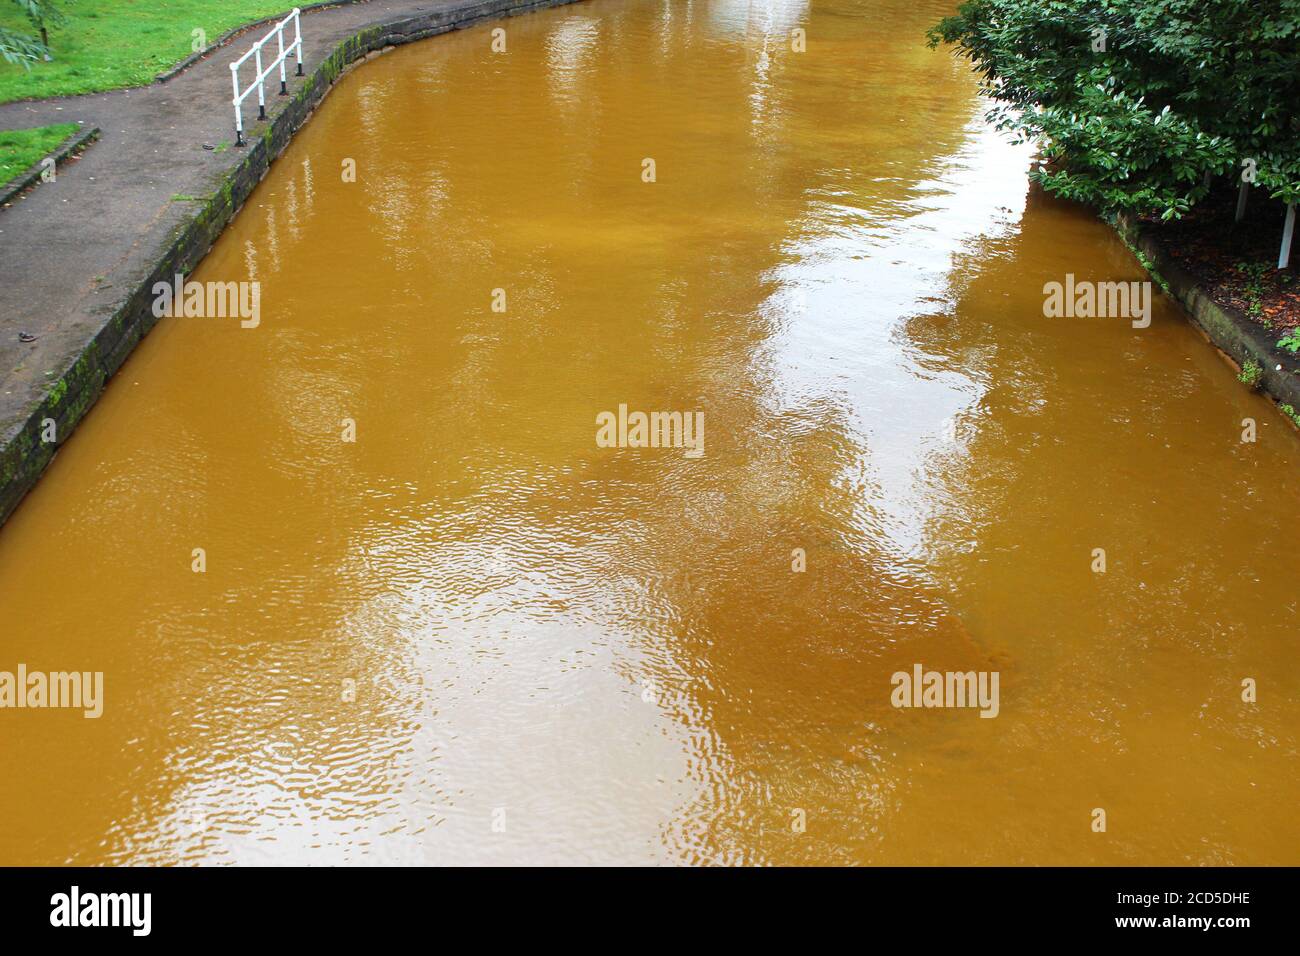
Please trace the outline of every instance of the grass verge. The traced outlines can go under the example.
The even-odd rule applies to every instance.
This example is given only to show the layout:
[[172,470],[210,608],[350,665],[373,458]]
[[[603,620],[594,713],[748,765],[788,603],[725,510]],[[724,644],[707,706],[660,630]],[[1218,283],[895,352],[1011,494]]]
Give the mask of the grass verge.
[[7,182],[33,165],[49,154],[61,143],[80,128],[75,122],[20,130],[0,131],[0,184]]
[[[160,72],[182,60],[198,47],[207,46],[231,28],[291,9],[293,0],[76,0],[63,6],[67,21],[48,30],[54,61],[33,63],[29,70],[0,61],[0,103],[23,99],[78,94],[148,84]],[[0,26],[31,34],[31,27],[16,4],[5,2],[0,7]]]

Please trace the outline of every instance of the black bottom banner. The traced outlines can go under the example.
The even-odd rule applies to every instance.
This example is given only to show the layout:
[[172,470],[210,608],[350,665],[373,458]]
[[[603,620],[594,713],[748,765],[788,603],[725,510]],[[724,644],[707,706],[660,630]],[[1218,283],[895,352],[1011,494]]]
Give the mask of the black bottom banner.
[[594,932],[607,933],[610,918],[625,919],[632,934],[663,932],[664,924],[678,915],[694,924],[714,922],[726,937],[746,936],[738,916],[760,916],[753,930],[766,935],[775,923],[829,918],[836,924],[847,918],[862,929],[922,933],[928,942],[961,939],[985,943],[1105,937],[1185,943],[1197,938],[1229,946],[1262,930],[1271,938],[1293,921],[1287,903],[1294,890],[1293,869],[901,869],[671,872],[661,871],[214,868],[112,869],[0,869],[0,910],[7,940],[78,935],[77,943],[147,941],[220,943],[273,941],[374,944],[377,933],[410,931],[433,922],[485,925],[493,942],[505,926],[539,936],[550,926],[558,936],[578,934],[584,920]]

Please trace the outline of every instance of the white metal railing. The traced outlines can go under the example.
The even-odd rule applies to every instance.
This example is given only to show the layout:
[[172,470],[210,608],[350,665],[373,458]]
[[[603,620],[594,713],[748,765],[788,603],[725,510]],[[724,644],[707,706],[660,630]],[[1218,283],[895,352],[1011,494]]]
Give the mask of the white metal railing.
[[[243,132],[242,103],[256,88],[258,96],[259,120],[266,120],[264,80],[279,66],[280,95],[287,95],[286,60],[289,54],[296,52],[296,76],[303,76],[302,43],[300,24],[300,9],[295,7],[289,15],[253,45],[251,49],[230,66],[234,95],[233,102],[237,135],[236,146],[244,146]],[[238,68],[251,57],[255,58],[254,63],[257,74],[248,87],[241,90],[238,73]],[[262,48],[273,36],[277,39],[278,53],[269,65],[263,68]],[[286,48],[284,32],[292,20],[294,30],[294,39]]]

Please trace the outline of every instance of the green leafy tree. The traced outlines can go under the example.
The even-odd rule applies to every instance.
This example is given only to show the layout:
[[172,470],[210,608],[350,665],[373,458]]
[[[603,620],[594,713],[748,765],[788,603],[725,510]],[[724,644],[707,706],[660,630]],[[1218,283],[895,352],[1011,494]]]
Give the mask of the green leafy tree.
[[994,104],[989,117],[1002,129],[1043,144],[1044,166],[1033,174],[1050,192],[1107,208],[1179,217],[1207,193],[1206,175],[1235,174],[1247,159],[1255,160],[1256,185],[1289,202],[1300,196],[1300,0],[971,0],[928,32],[931,46],[951,42],[971,61]]
[[0,57],[7,62],[29,68],[30,63],[46,53],[46,47],[33,37],[0,26]]

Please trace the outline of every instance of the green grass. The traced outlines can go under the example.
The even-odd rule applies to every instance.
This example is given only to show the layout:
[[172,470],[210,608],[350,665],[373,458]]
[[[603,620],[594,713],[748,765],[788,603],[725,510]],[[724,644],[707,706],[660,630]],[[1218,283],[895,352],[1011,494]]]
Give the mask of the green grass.
[[79,129],[77,123],[65,123],[16,131],[0,131],[0,183],[5,183],[35,164],[51,152],[61,143]]
[[[91,92],[148,84],[160,73],[191,54],[195,28],[205,30],[208,45],[230,28],[290,10],[294,0],[72,0],[63,6],[68,21],[49,30],[53,61],[32,63],[30,71],[0,61],[0,102]],[[0,26],[31,33],[30,26],[13,0],[0,0]]]

